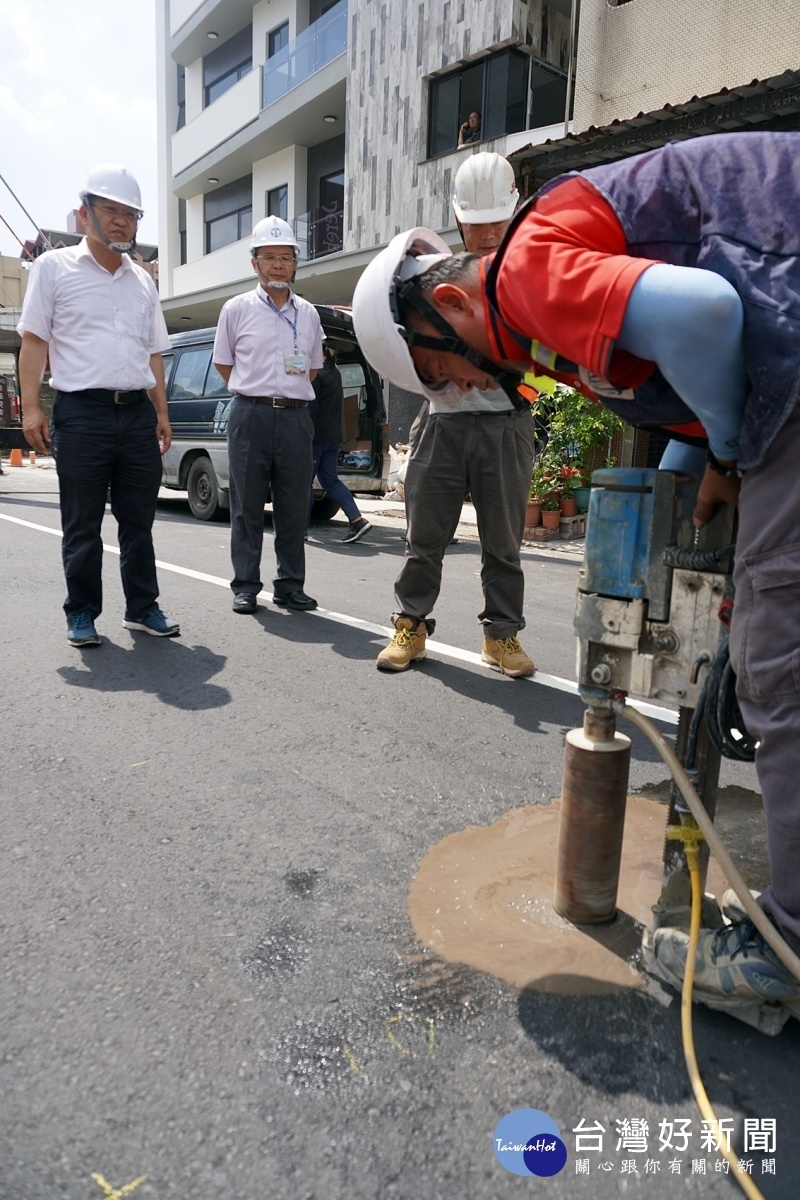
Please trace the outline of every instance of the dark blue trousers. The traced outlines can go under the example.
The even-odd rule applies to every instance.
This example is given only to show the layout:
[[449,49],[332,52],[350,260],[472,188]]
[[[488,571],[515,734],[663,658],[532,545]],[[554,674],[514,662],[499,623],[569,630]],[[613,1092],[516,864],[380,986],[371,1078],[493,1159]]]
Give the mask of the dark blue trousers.
[[271,498],[273,509],[274,544],[277,568],[273,583],[273,594],[278,598],[303,588],[305,577],[305,554],[304,535],[311,478],[313,423],[308,409],[277,409],[237,394],[231,405],[227,430],[229,467],[231,530],[231,553],[234,575],[231,585],[233,591],[261,592],[261,565],[264,525],[264,504]]
[[161,459],[156,433],[156,412],[148,397],[127,406],[93,399],[80,392],[57,393],[52,416],[53,451],[58,475],[63,536],[62,555],[67,587],[66,614],[87,610],[96,618],[102,610],[102,549],[101,527],[109,488],[112,511],[118,525],[121,579],[126,601],[126,616],[135,619],[145,614],[157,602],[158,590],[152,534],[158,491],[162,476]]

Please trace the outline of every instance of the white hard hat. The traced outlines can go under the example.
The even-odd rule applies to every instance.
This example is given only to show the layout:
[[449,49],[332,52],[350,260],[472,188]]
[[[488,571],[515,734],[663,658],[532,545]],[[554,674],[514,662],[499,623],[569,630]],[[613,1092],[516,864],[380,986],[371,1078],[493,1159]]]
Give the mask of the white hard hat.
[[457,218],[462,224],[487,224],[510,220],[513,215],[519,200],[513,169],[507,159],[496,153],[482,152],[469,157],[460,167],[454,181],[453,207]]
[[106,163],[97,166],[90,171],[84,187],[79,194],[81,200],[84,204],[90,195],[126,204],[140,212],[142,209],[139,185],[133,176],[122,164]]
[[452,253],[442,238],[430,229],[418,227],[395,236],[389,244],[371,260],[356,284],[352,305],[352,318],[357,340],[367,359],[380,374],[397,386],[436,401],[454,401],[461,398],[462,392],[452,382],[438,389],[426,386],[419,377],[401,326],[397,323],[395,293],[398,282],[413,277]]
[[253,230],[249,248],[252,255],[258,247],[270,245],[288,245],[293,247],[299,252],[300,248],[291,226],[284,220],[276,216],[269,216],[258,221]]

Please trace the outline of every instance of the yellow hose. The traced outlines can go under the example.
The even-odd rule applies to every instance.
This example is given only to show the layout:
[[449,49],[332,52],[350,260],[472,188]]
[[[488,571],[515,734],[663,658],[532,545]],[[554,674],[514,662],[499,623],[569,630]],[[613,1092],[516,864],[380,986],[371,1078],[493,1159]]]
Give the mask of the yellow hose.
[[715,830],[713,823],[673,749],[648,718],[632,707],[621,701],[613,704],[614,710],[629,720],[645,733],[664,760],[674,779],[712,853],[717,860],[726,878],[735,891],[745,911],[764,939],[795,978],[800,982],[800,958],[785,941],[754,899],[742,876]]
[[[692,1024],[692,993],[695,971],[695,961],[700,932],[702,900],[701,876],[698,845],[701,835],[697,829],[691,837],[692,827],[682,826],[686,836],[682,838],[691,881],[691,911],[690,934],[681,998],[681,1024],[683,1048],[689,1077],[696,1102],[703,1117],[712,1129],[720,1130],[718,1120],[701,1080],[695,1052]],[[764,1200],[763,1195],[748,1174],[738,1172],[738,1160],[720,1134],[717,1148],[718,1152],[730,1165],[732,1174],[749,1200]]]

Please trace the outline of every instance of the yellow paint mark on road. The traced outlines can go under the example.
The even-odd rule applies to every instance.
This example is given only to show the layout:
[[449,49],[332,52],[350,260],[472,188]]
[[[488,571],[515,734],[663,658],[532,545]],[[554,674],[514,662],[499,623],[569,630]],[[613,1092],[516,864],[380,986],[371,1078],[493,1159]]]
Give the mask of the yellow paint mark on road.
[[[416,1023],[416,1018],[409,1014],[396,1014],[389,1018],[387,1029],[387,1034],[391,1043],[405,1055],[415,1059],[420,1057],[420,1053],[410,1050],[401,1044],[391,1027],[400,1021],[407,1022],[413,1027]],[[425,1018],[425,1023],[427,1027],[428,1057],[432,1057],[434,1048],[435,1030],[434,1021],[430,1018]]]
[[93,1173],[91,1177],[98,1185],[102,1189],[107,1200],[118,1200],[134,1191],[140,1184],[146,1180],[147,1176],[144,1175],[118,1189],[113,1188],[105,1179],[103,1176],[97,1173]]
[[363,1070],[355,1061],[348,1045],[343,1042],[342,1044],[342,1048],[350,1066],[360,1075],[364,1078],[367,1078]]
[[141,760],[141,761],[130,764],[131,768],[138,767],[138,766],[147,764],[150,760]]

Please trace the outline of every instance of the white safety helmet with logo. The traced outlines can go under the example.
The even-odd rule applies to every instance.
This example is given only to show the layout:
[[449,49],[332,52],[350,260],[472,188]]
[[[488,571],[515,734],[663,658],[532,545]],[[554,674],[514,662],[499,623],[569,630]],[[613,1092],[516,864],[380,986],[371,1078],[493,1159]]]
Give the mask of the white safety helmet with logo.
[[481,152],[470,157],[461,165],[455,177],[454,185],[453,206],[457,220],[463,224],[491,224],[511,220],[519,201],[519,192],[517,188],[513,169],[507,159],[498,154],[490,152]]
[[108,248],[116,253],[123,253],[134,250],[136,242],[135,237],[127,242],[110,242],[97,220],[93,210],[92,199],[108,200],[126,205],[136,210],[138,220],[143,214],[139,185],[134,177],[122,164],[106,163],[97,166],[90,171],[85,184],[79,194],[82,203],[87,207],[96,232]]
[[[397,386],[436,401],[457,401],[463,393],[454,383],[444,382],[436,388],[426,384],[419,377],[411,353],[413,345],[457,354],[485,373],[492,375],[509,395],[516,394],[518,376],[504,370],[463,341],[424,295],[416,283],[417,278],[435,264],[450,256],[452,252],[442,238],[430,229],[419,227],[397,235],[366,267],[355,288],[352,306],[353,325],[359,344],[369,362],[381,375]],[[434,338],[407,328],[402,322],[401,305],[410,305],[439,332],[440,337]]]
[[281,246],[286,245],[291,246],[299,253],[300,247],[291,226],[284,220],[276,216],[269,216],[258,221],[253,230],[249,246],[251,256],[255,256],[255,252],[258,248],[270,245]]

